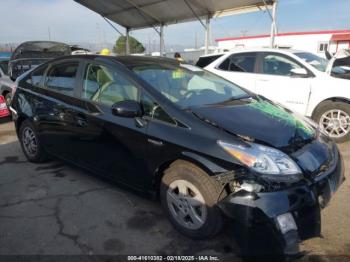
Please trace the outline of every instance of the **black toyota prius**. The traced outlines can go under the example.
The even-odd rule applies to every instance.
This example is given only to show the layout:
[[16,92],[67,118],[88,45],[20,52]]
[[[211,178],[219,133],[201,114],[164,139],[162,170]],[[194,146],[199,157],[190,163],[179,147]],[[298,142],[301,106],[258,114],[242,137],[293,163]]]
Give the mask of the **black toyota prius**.
[[45,63],[17,79],[17,87],[11,106],[18,136],[25,156],[32,162],[43,162],[49,157],[58,157],[104,177],[159,199],[165,212],[176,229],[190,238],[199,239],[211,237],[220,232],[224,222],[241,224],[249,229],[247,234],[252,236],[256,232],[264,232],[263,238],[273,237],[284,253],[296,253],[299,241],[320,235],[320,209],[325,207],[344,179],[344,173],[342,159],[337,147],[311,120],[299,116],[277,104],[240,87],[200,68],[169,59],[131,56],[108,57],[96,56],[67,56]]

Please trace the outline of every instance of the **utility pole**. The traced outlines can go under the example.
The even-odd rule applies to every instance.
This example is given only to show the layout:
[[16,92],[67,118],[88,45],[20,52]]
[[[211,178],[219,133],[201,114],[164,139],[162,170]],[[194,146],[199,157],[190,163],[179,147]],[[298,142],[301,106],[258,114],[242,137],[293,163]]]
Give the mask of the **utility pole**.
[[48,28],[48,38],[50,42],[51,40],[51,34],[50,25]]
[[195,49],[199,48],[198,47],[198,41],[197,30],[195,33]]
[[210,17],[208,16],[206,17],[205,32],[205,54],[208,54],[209,53],[210,37]]
[[164,25],[161,25],[160,28],[160,34],[159,32],[160,40],[160,56],[164,56]]
[[270,47],[273,48],[275,47],[275,37],[277,34],[277,27],[276,23],[277,11],[277,6],[278,0],[275,0],[273,4],[272,11],[271,20],[272,20],[271,24],[270,41]]

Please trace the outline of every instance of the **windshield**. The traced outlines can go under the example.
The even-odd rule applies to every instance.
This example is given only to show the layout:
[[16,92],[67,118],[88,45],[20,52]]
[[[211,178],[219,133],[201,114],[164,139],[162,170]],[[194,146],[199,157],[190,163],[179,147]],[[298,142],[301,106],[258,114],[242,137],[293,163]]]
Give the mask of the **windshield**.
[[328,64],[328,62],[327,60],[316,55],[311,53],[305,52],[301,52],[299,53],[295,53],[296,57],[297,56],[306,62],[311,65],[315,68],[320,71],[325,72]]
[[227,101],[244,98],[249,96],[246,92],[234,84],[227,81],[213,74],[191,65],[175,65],[171,64],[161,65],[152,65],[138,66],[132,68],[132,70],[149,84],[155,88],[168,99],[182,108],[187,108],[195,106],[200,106],[221,103]]

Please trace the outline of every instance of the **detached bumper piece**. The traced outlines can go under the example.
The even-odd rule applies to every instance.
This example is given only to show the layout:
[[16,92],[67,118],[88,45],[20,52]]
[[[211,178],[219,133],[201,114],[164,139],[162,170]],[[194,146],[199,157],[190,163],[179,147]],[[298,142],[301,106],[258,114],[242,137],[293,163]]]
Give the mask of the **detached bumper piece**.
[[273,192],[249,192],[245,190],[240,190],[229,195],[218,204],[221,209],[228,217],[233,219],[231,223],[233,234],[241,248],[243,255],[274,255],[278,254],[289,255],[297,255],[299,251],[299,241],[320,236],[321,230],[321,208],[325,206],[329,201],[332,195],[344,180],[344,172],[342,159],[338,153],[336,164],[329,172],[324,174],[313,181],[312,183],[293,187],[285,190]]

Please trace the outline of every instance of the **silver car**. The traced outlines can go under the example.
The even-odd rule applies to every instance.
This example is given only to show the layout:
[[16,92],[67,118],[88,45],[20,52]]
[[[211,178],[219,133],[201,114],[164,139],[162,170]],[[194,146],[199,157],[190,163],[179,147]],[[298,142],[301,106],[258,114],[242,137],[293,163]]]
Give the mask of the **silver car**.
[[11,100],[12,91],[12,87],[14,84],[14,83],[10,78],[8,74],[8,66],[9,58],[0,58],[0,95],[4,96],[6,100],[7,104],[9,104]]

